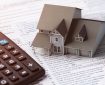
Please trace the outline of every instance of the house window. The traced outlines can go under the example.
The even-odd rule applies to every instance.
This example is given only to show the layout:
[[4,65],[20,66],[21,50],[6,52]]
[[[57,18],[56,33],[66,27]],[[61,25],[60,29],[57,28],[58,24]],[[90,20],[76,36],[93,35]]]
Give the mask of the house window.
[[80,31],[78,35],[78,36],[75,37],[75,39],[76,41],[83,42],[88,39],[86,27],[84,24]]
[[88,51],[89,58],[90,57],[92,57],[92,51]]
[[65,53],[68,54],[69,53],[69,49],[67,48],[63,48],[65,49]]
[[58,47],[54,46],[54,52],[57,52],[57,48]]
[[78,39],[80,40],[78,41],[83,42],[83,38],[82,37]]
[[51,33],[51,31],[48,32]]
[[40,30],[40,32],[43,32],[43,30]]
[[80,50],[79,49],[75,49],[75,53],[76,55],[80,55]]
[[58,52],[61,52],[60,47],[58,47]]
[[81,37],[75,37],[75,41],[83,42],[83,38]]
[[55,38],[56,41],[58,41],[58,38]]
[[60,53],[61,51],[60,47],[58,47],[54,46],[54,52],[56,53]]
[[74,38],[76,39],[74,40],[79,41],[79,38],[77,37]]

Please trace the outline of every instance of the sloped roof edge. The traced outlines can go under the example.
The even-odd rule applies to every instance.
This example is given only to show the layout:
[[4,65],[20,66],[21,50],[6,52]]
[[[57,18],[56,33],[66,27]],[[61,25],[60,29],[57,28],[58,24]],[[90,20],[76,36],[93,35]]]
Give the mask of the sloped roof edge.
[[80,18],[75,18],[75,20],[83,20],[92,21],[101,22],[105,22],[105,21],[98,20],[92,19]]
[[68,6],[64,5],[63,6],[61,5],[49,4],[44,4],[45,7],[45,5],[54,6],[59,6],[64,7],[77,9],[82,10],[81,8]]
[[67,33],[67,29],[66,24],[64,18],[60,23],[56,29],[64,38],[66,34]]

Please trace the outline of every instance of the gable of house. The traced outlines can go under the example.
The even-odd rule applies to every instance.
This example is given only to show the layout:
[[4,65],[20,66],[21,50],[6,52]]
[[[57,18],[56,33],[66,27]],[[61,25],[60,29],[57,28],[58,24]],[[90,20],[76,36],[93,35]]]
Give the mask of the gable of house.
[[82,42],[86,41],[88,38],[87,29],[85,25],[85,23],[80,30],[77,36],[75,36],[75,41]]
[[67,29],[65,20],[63,19],[55,30],[57,30],[64,38],[67,33]]

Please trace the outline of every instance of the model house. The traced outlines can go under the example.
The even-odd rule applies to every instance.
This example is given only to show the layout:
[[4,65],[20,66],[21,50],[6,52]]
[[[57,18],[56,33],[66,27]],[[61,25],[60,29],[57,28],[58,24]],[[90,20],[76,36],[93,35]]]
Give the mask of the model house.
[[87,56],[92,57],[94,54],[102,39],[105,33],[105,22],[103,21],[93,20],[85,19],[81,18],[81,9],[72,7],[60,6],[54,5],[50,5],[46,4],[43,9],[37,28],[39,31],[36,36],[32,44],[34,47],[38,48],[42,48],[49,51],[48,52],[49,55],[54,54],[66,54],[71,53],[69,54],[74,54],[82,56]]

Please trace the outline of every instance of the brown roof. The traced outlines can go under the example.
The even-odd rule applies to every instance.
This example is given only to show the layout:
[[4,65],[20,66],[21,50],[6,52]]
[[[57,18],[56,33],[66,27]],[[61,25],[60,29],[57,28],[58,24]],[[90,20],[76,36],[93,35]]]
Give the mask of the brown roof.
[[63,6],[51,5],[45,4],[45,5],[42,12],[41,16],[39,20],[39,22],[37,26],[38,29],[51,31],[57,28],[58,25],[64,18],[66,22],[67,30],[69,28],[72,20],[76,11],[74,10],[78,10],[78,8],[70,7]]
[[45,48],[50,49],[51,48],[50,37],[46,34],[42,33],[38,33],[35,38],[32,44],[34,47]]
[[66,34],[67,33],[67,29],[66,24],[64,19],[63,19],[56,29],[64,38]]
[[105,21],[97,20],[92,19],[80,18],[76,18],[76,20],[83,20],[92,21],[101,22],[105,22]]

